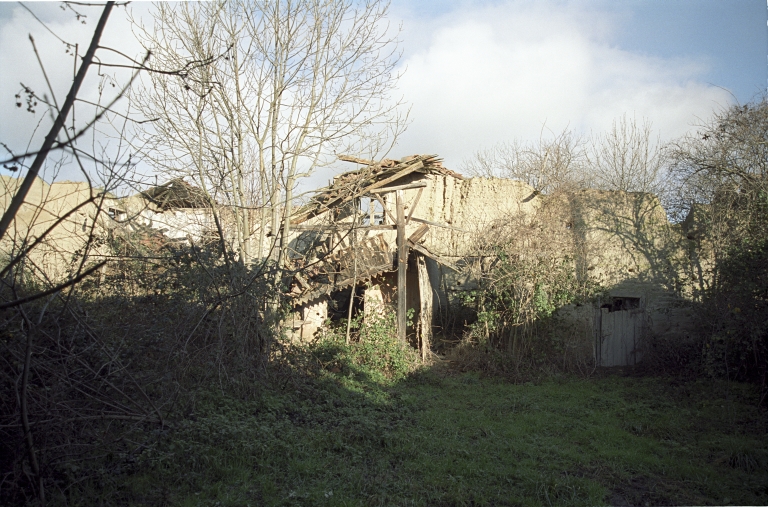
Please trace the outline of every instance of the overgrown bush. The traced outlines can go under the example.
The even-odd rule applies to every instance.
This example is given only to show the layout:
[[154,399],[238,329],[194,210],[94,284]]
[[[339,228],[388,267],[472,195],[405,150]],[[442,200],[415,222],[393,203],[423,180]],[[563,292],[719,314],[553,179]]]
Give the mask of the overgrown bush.
[[547,199],[532,217],[512,217],[503,223],[494,224],[490,235],[478,239],[478,250],[485,254],[473,267],[479,278],[478,289],[466,293],[463,303],[474,308],[478,319],[469,326],[462,348],[464,358],[473,361],[481,360],[468,352],[471,345],[481,350],[495,350],[508,357],[487,357],[489,368],[507,370],[510,366],[515,370],[546,367],[571,371],[586,371],[593,354],[591,342],[585,341],[585,330],[572,331],[573,325],[564,325],[557,309],[591,301],[601,290],[577,264],[576,255],[583,243],[572,229],[562,229],[563,219],[556,199]]
[[702,347],[702,363],[707,373],[714,376],[724,376],[731,379],[766,382],[766,362],[768,358],[768,239],[748,237],[735,242],[728,250],[727,256],[717,265],[717,286],[709,293],[704,305],[710,330]]
[[[237,396],[248,396],[267,378],[280,311],[269,305],[267,265],[251,269],[223,257],[215,248],[195,248],[164,245],[147,252],[124,243],[115,247],[116,258],[105,269],[65,292],[53,294],[0,313],[0,344],[3,364],[0,373],[0,473],[5,478],[0,489],[0,504],[21,504],[35,497],[44,488],[51,503],[65,504],[84,487],[111,488],[121,475],[131,471],[157,433],[168,429],[197,389],[223,390]],[[2,289],[5,302],[40,289],[28,283],[30,272],[19,265]],[[39,472],[28,473],[33,459]]]
[[768,349],[768,123],[768,98],[763,97],[760,101],[742,106],[733,106],[722,112],[697,132],[672,146],[673,163],[672,172],[678,184],[678,211],[682,213],[697,207],[696,225],[701,234],[696,238],[709,263],[710,284],[703,290],[699,318],[703,342],[701,346],[701,365],[705,374],[759,382],[767,389]]
[[325,369],[345,376],[362,377],[372,381],[386,383],[402,379],[419,364],[416,351],[407,344],[400,342],[397,337],[395,315],[392,311],[381,314],[374,313],[365,317],[361,316],[355,317],[352,322],[353,333],[349,343],[346,343],[346,337],[341,327],[332,328],[313,344],[309,348],[309,352],[313,354]]

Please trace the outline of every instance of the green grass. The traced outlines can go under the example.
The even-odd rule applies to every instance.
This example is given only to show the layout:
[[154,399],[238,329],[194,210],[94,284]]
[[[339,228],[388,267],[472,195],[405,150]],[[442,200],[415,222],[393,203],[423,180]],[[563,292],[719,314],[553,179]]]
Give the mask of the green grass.
[[586,380],[564,379],[533,385],[516,385],[472,375],[448,376],[425,370],[397,384],[350,379],[353,370],[334,375],[326,372],[321,378],[288,383],[283,391],[265,390],[258,399],[245,402],[217,394],[198,400],[196,412],[178,423],[147,452],[123,495],[127,504],[212,505],[577,505],[768,504],[768,459],[765,412],[756,408],[756,393],[750,385],[707,381],[682,383],[673,379],[613,377]]

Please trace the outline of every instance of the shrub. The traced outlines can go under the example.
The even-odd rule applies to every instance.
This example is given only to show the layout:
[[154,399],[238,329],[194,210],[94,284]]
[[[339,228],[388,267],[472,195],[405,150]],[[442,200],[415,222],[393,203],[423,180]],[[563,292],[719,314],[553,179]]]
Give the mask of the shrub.
[[384,314],[373,314],[364,318],[360,316],[353,319],[352,328],[355,332],[351,335],[350,343],[346,343],[345,325],[332,329],[310,347],[311,351],[326,370],[346,376],[354,376],[360,379],[386,383],[402,379],[416,367],[418,360],[416,351],[406,344],[399,341],[397,337],[395,316],[392,312]]

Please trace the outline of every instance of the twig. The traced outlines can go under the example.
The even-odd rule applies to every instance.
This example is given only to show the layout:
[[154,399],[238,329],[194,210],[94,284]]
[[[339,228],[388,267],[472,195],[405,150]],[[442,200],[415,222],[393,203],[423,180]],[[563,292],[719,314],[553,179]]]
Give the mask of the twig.
[[114,1],[109,1],[105,6],[96,28],[90,45],[84,57],[83,62],[55,122],[45,139],[41,149],[36,156],[16,194],[0,220],[0,240],[4,237],[13,219],[14,219],[38,175],[43,163],[47,157],[60,131],[63,127],[67,116],[74,103],[75,99],[84,80],[88,69],[93,60],[95,52],[104,29],[111,10],[114,5]]
[[77,283],[107,263],[107,261],[103,261],[93,266],[76,277],[70,280],[52,288],[37,294],[23,298],[17,299],[13,301],[0,304],[0,310],[13,307],[42,298],[60,291]]

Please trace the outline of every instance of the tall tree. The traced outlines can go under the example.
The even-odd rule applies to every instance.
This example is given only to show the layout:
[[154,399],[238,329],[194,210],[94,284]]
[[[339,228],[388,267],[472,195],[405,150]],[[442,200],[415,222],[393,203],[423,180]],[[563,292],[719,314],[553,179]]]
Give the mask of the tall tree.
[[734,105],[722,111],[695,132],[674,143],[670,148],[672,180],[677,184],[675,208],[681,219],[684,213],[689,214],[684,223],[689,231],[689,238],[698,242],[705,257],[702,268],[711,282],[705,289],[700,317],[708,342],[703,349],[705,365],[712,369],[708,373],[722,373],[731,377],[757,379],[762,383],[764,400],[768,389],[768,100],[764,97],[759,101],[742,106]]
[[[212,59],[213,64],[181,76],[151,74],[143,91],[133,97],[142,114],[156,120],[144,125],[142,153],[160,172],[174,176],[187,176],[205,191],[214,210],[221,203],[234,219],[233,245],[240,259],[263,258],[269,253],[265,238],[289,237],[292,206],[297,180],[328,161],[335,151],[365,154],[370,157],[381,151],[404,127],[400,101],[390,97],[399,77],[394,69],[398,61],[397,41],[386,21],[388,4],[377,1],[360,3],[345,0],[219,1],[207,3],[155,4],[153,27],[136,26],[141,42],[153,55],[154,67],[177,68],[189,60]],[[250,249],[254,234],[258,234],[255,252]]]
[[663,198],[667,187],[665,180],[666,169],[663,147],[659,139],[654,137],[651,123],[645,119],[640,122],[624,115],[614,120],[610,130],[593,138],[587,153],[588,166],[593,186],[602,189],[652,193]]

